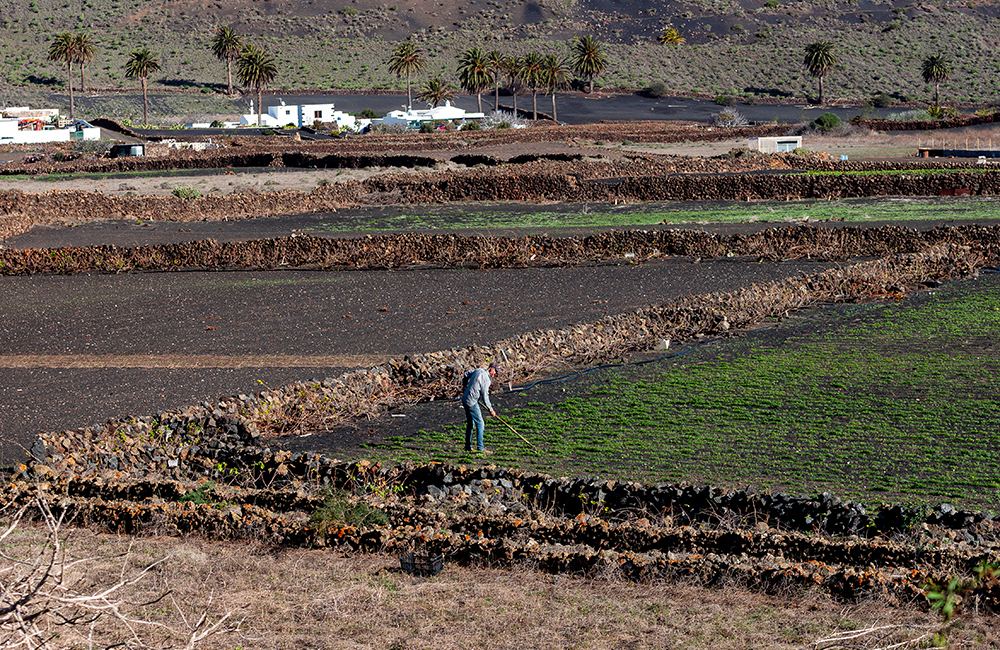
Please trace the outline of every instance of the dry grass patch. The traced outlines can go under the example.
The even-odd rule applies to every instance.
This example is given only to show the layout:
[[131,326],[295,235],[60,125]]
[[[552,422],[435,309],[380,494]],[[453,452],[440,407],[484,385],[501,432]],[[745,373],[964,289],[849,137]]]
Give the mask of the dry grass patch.
[[[132,573],[160,560],[157,568],[122,594],[131,603],[149,602],[169,592],[168,597],[145,607],[130,607],[129,613],[181,630],[185,627],[179,611],[189,618],[207,611],[210,622],[231,611],[240,631],[207,638],[197,648],[433,648],[440,650],[467,648],[775,648],[803,648],[835,633],[878,625],[902,625],[881,641],[909,639],[934,626],[936,619],[913,604],[895,608],[879,601],[845,604],[817,591],[796,590],[778,594],[753,593],[736,585],[709,589],[683,579],[654,584],[627,583],[613,574],[585,577],[543,574],[526,565],[514,570],[460,567],[449,563],[438,577],[420,578],[401,573],[396,555],[346,555],[326,550],[307,550],[157,537],[135,538],[100,535],[77,529],[68,544],[72,554],[100,558],[89,563],[83,578],[91,589],[118,581],[123,563]],[[29,554],[46,537],[42,528],[28,527],[7,540],[6,550]],[[984,640],[984,634],[969,628],[950,633],[949,640]],[[997,625],[995,621],[979,621],[981,630]],[[114,638],[118,630],[98,629]],[[114,620],[104,619],[101,625],[114,627]]]

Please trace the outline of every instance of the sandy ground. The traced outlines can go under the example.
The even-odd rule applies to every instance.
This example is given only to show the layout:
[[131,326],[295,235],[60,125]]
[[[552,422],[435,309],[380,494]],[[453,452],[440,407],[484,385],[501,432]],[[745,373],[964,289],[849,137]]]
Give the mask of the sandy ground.
[[[0,191],[14,189],[32,193],[39,193],[57,190],[61,192],[74,190],[93,191],[118,195],[170,195],[178,188],[194,188],[203,195],[214,194],[251,193],[285,190],[311,191],[322,183],[343,183],[362,180],[376,175],[405,172],[417,174],[426,173],[427,169],[416,170],[403,168],[390,167],[372,170],[300,169],[266,169],[235,171],[220,169],[181,171],[148,175],[125,174],[96,178],[92,175],[78,175],[61,179],[23,178],[0,177]],[[451,163],[439,163],[433,171],[459,168]]]
[[[224,194],[275,191],[288,189],[309,192],[321,184],[357,181],[377,175],[402,172],[415,174],[464,168],[446,160],[455,152],[447,150],[411,151],[410,153],[443,159],[432,168],[413,169],[396,167],[350,170],[288,169],[198,170],[151,174],[126,174],[98,177],[91,175],[55,179],[0,176],[0,190],[15,189],[30,192],[81,190],[126,195],[171,195],[176,188],[191,187],[203,194]],[[1000,149],[1000,125],[990,124],[960,129],[915,132],[861,133],[850,132],[840,135],[805,135],[803,141],[804,148],[814,151],[824,151],[836,158],[845,155],[852,159],[893,158],[914,158],[919,147]],[[626,144],[615,142],[576,144],[561,142],[525,143],[517,146],[517,153],[578,153],[589,156],[616,157],[635,153],[644,154],[707,157],[722,155],[734,149],[748,146],[745,138],[714,142],[693,142]],[[477,149],[477,153],[501,157],[513,155],[509,146],[496,149]]]

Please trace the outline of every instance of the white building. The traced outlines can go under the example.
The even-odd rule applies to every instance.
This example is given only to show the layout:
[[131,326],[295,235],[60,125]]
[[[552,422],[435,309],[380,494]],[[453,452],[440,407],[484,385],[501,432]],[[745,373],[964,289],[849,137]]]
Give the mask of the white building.
[[748,143],[748,148],[752,151],[756,151],[768,153],[774,153],[791,152],[802,147],[802,136],[783,136],[781,137],[769,137],[749,138]]
[[101,136],[100,129],[80,120],[73,120],[67,128],[56,128],[59,121],[58,109],[31,110],[23,107],[12,109],[4,109],[3,113],[10,117],[0,117],[0,144],[30,144],[92,140],[99,140]]
[[372,124],[397,125],[401,124],[411,128],[419,128],[423,122],[438,121],[454,121],[479,120],[485,117],[485,113],[471,113],[453,105],[447,100],[444,105],[428,109],[415,110],[410,107],[405,111],[399,110],[392,111],[382,118],[372,120]]
[[[280,104],[275,106],[269,106],[266,113],[262,113],[260,126],[272,128],[282,128],[290,124],[296,127],[312,127],[316,121],[327,124],[335,124],[341,129],[357,130],[362,126],[354,116],[335,109],[333,104],[286,105],[283,100],[279,100]],[[239,126],[257,126],[257,115],[253,110],[253,103],[251,99],[251,114],[242,115]]]

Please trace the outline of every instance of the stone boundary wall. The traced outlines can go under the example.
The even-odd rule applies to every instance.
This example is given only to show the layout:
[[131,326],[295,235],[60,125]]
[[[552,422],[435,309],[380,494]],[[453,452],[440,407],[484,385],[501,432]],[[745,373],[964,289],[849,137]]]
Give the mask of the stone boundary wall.
[[918,252],[942,244],[970,245],[987,257],[1000,257],[1000,226],[959,225],[938,227],[924,232],[892,226],[873,228],[824,228],[798,225],[780,226],[749,234],[722,235],[683,229],[605,231],[582,237],[552,237],[545,235],[517,237],[493,237],[407,233],[336,239],[306,235],[281,238],[221,243],[211,240],[126,248],[111,245],[73,248],[0,250],[0,275],[65,274],[95,271],[109,273],[203,269],[267,269],[290,268],[338,269],[397,269],[417,266],[444,268],[500,268],[555,267],[604,263],[639,263],[667,256],[686,256],[694,258],[751,257],[774,260],[808,257],[816,259],[839,260]]
[[957,128],[992,123],[1000,121],[1000,113],[995,112],[989,115],[963,115],[945,120],[934,120],[930,119],[918,121],[899,121],[879,119],[864,119],[852,120],[852,124],[878,131],[920,131]]
[[[611,520],[584,513],[573,516],[537,499],[542,486],[572,503],[601,490],[608,496],[627,493],[630,499],[657,494],[696,502],[706,495],[711,502],[753,500],[757,495],[683,486],[620,484],[609,482],[561,479],[491,467],[476,469],[435,464],[386,470],[373,466],[341,463],[304,454],[288,457],[286,452],[279,460],[292,473],[360,492],[352,501],[371,503],[388,515],[389,525],[361,526],[332,522],[320,525],[309,517],[323,505],[322,493],[311,491],[214,487],[166,482],[123,483],[76,479],[38,483],[11,483],[0,489],[5,502],[16,508],[39,500],[74,524],[94,526],[120,534],[150,532],[175,536],[197,534],[216,539],[263,541],[271,544],[342,548],[353,551],[402,553],[414,549],[445,556],[449,562],[510,567],[527,564],[552,573],[603,574],[634,580],[696,576],[712,585],[735,579],[762,591],[791,585],[819,587],[845,599],[876,592],[904,602],[919,596],[928,580],[943,581],[956,573],[968,573],[982,561],[997,561],[996,522],[982,519],[969,530],[985,531],[991,540],[951,541],[951,537],[924,537],[910,544],[890,537],[891,529],[867,530],[869,537],[824,537],[820,526],[799,532],[768,526],[678,526],[663,510],[647,509],[626,519]],[[995,610],[1000,602],[1000,588],[993,584],[977,592],[981,605]],[[397,484],[410,494],[389,499],[366,490],[374,484],[387,493]],[[204,503],[179,501],[195,489],[201,490]],[[432,490],[448,492],[444,508],[430,494]],[[909,535],[917,519],[899,531]],[[821,505],[837,509],[838,503],[829,501]],[[790,505],[795,499],[772,498]]]
[[344,206],[501,201],[559,201],[571,203],[606,203],[640,201],[731,201],[821,199],[885,196],[936,196],[962,188],[973,195],[1000,195],[1000,170],[955,168],[947,171],[881,174],[826,174],[766,173],[719,175],[678,174],[613,178],[584,178],[568,173],[501,173],[493,169],[376,176],[363,181],[321,186],[307,193],[293,190],[257,193],[212,194],[195,198],[168,196],[122,196],[78,191],[27,193],[18,190],[0,191],[0,231],[14,234],[25,231],[27,224],[45,223],[68,219],[80,221],[118,219],[192,221],[264,217],[274,214],[332,212]]

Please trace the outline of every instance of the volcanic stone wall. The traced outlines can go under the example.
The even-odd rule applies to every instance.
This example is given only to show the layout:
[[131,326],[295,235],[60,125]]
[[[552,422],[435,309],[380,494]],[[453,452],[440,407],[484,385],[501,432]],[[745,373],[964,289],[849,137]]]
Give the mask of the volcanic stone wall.
[[188,221],[262,217],[274,214],[332,212],[341,206],[483,201],[528,201],[601,202],[658,201],[728,201],[822,199],[875,196],[935,196],[961,189],[978,196],[1000,194],[1000,170],[864,174],[759,173],[723,175],[676,174],[660,176],[585,178],[578,174],[505,172],[502,168],[429,173],[383,175],[362,181],[320,186],[308,193],[291,190],[257,193],[211,194],[196,198],[169,196],[122,196],[78,191],[29,193],[16,190],[0,192],[0,229],[13,234],[25,227],[25,216],[30,216],[32,224],[60,220],[127,219]]
[[[215,539],[247,540],[284,545],[339,547],[350,551],[402,553],[414,549],[446,557],[448,562],[509,567],[528,564],[540,570],[643,580],[696,576],[709,585],[736,581],[763,591],[792,585],[819,587],[845,599],[875,593],[903,603],[921,595],[927,581],[943,583],[956,573],[967,574],[982,562],[996,561],[997,521],[975,513],[956,513],[945,505],[930,514],[884,506],[870,517],[859,504],[843,503],[826,493],[814,502],[795,497],[662,484],[652,486],[587,479],[561,479],[496,467],[470,468],[436,464],[387,468],[360,463],[343,463],[310,454],[261,454],[257,479],[270,481],[266,488],[154,481],[124,481],[76,478],[6,483],[0,490],[5,503],[37,509],[41,503],[66,520],[119,533],[196,534]],[[389,517],[386,526],[315,519],[329,493],[313,489],[320,484],[354,494],[353,502],[371,504]],[[862,535],[826,537],[821,521],[797,533],[769,516],[828,518],[846,513],[867,522]],[[973,596],[981,606],[994,611],[1000,603],[1000,587],[985,584]],[[601,513],[625,513],[613,519],[585,512],[573,515],[581,502]],[[951,518],[968,526],[954,533],[939,524]],[[676,523],[678,516],[698,527]],[[731,508],[759,507],[749,513]]]

